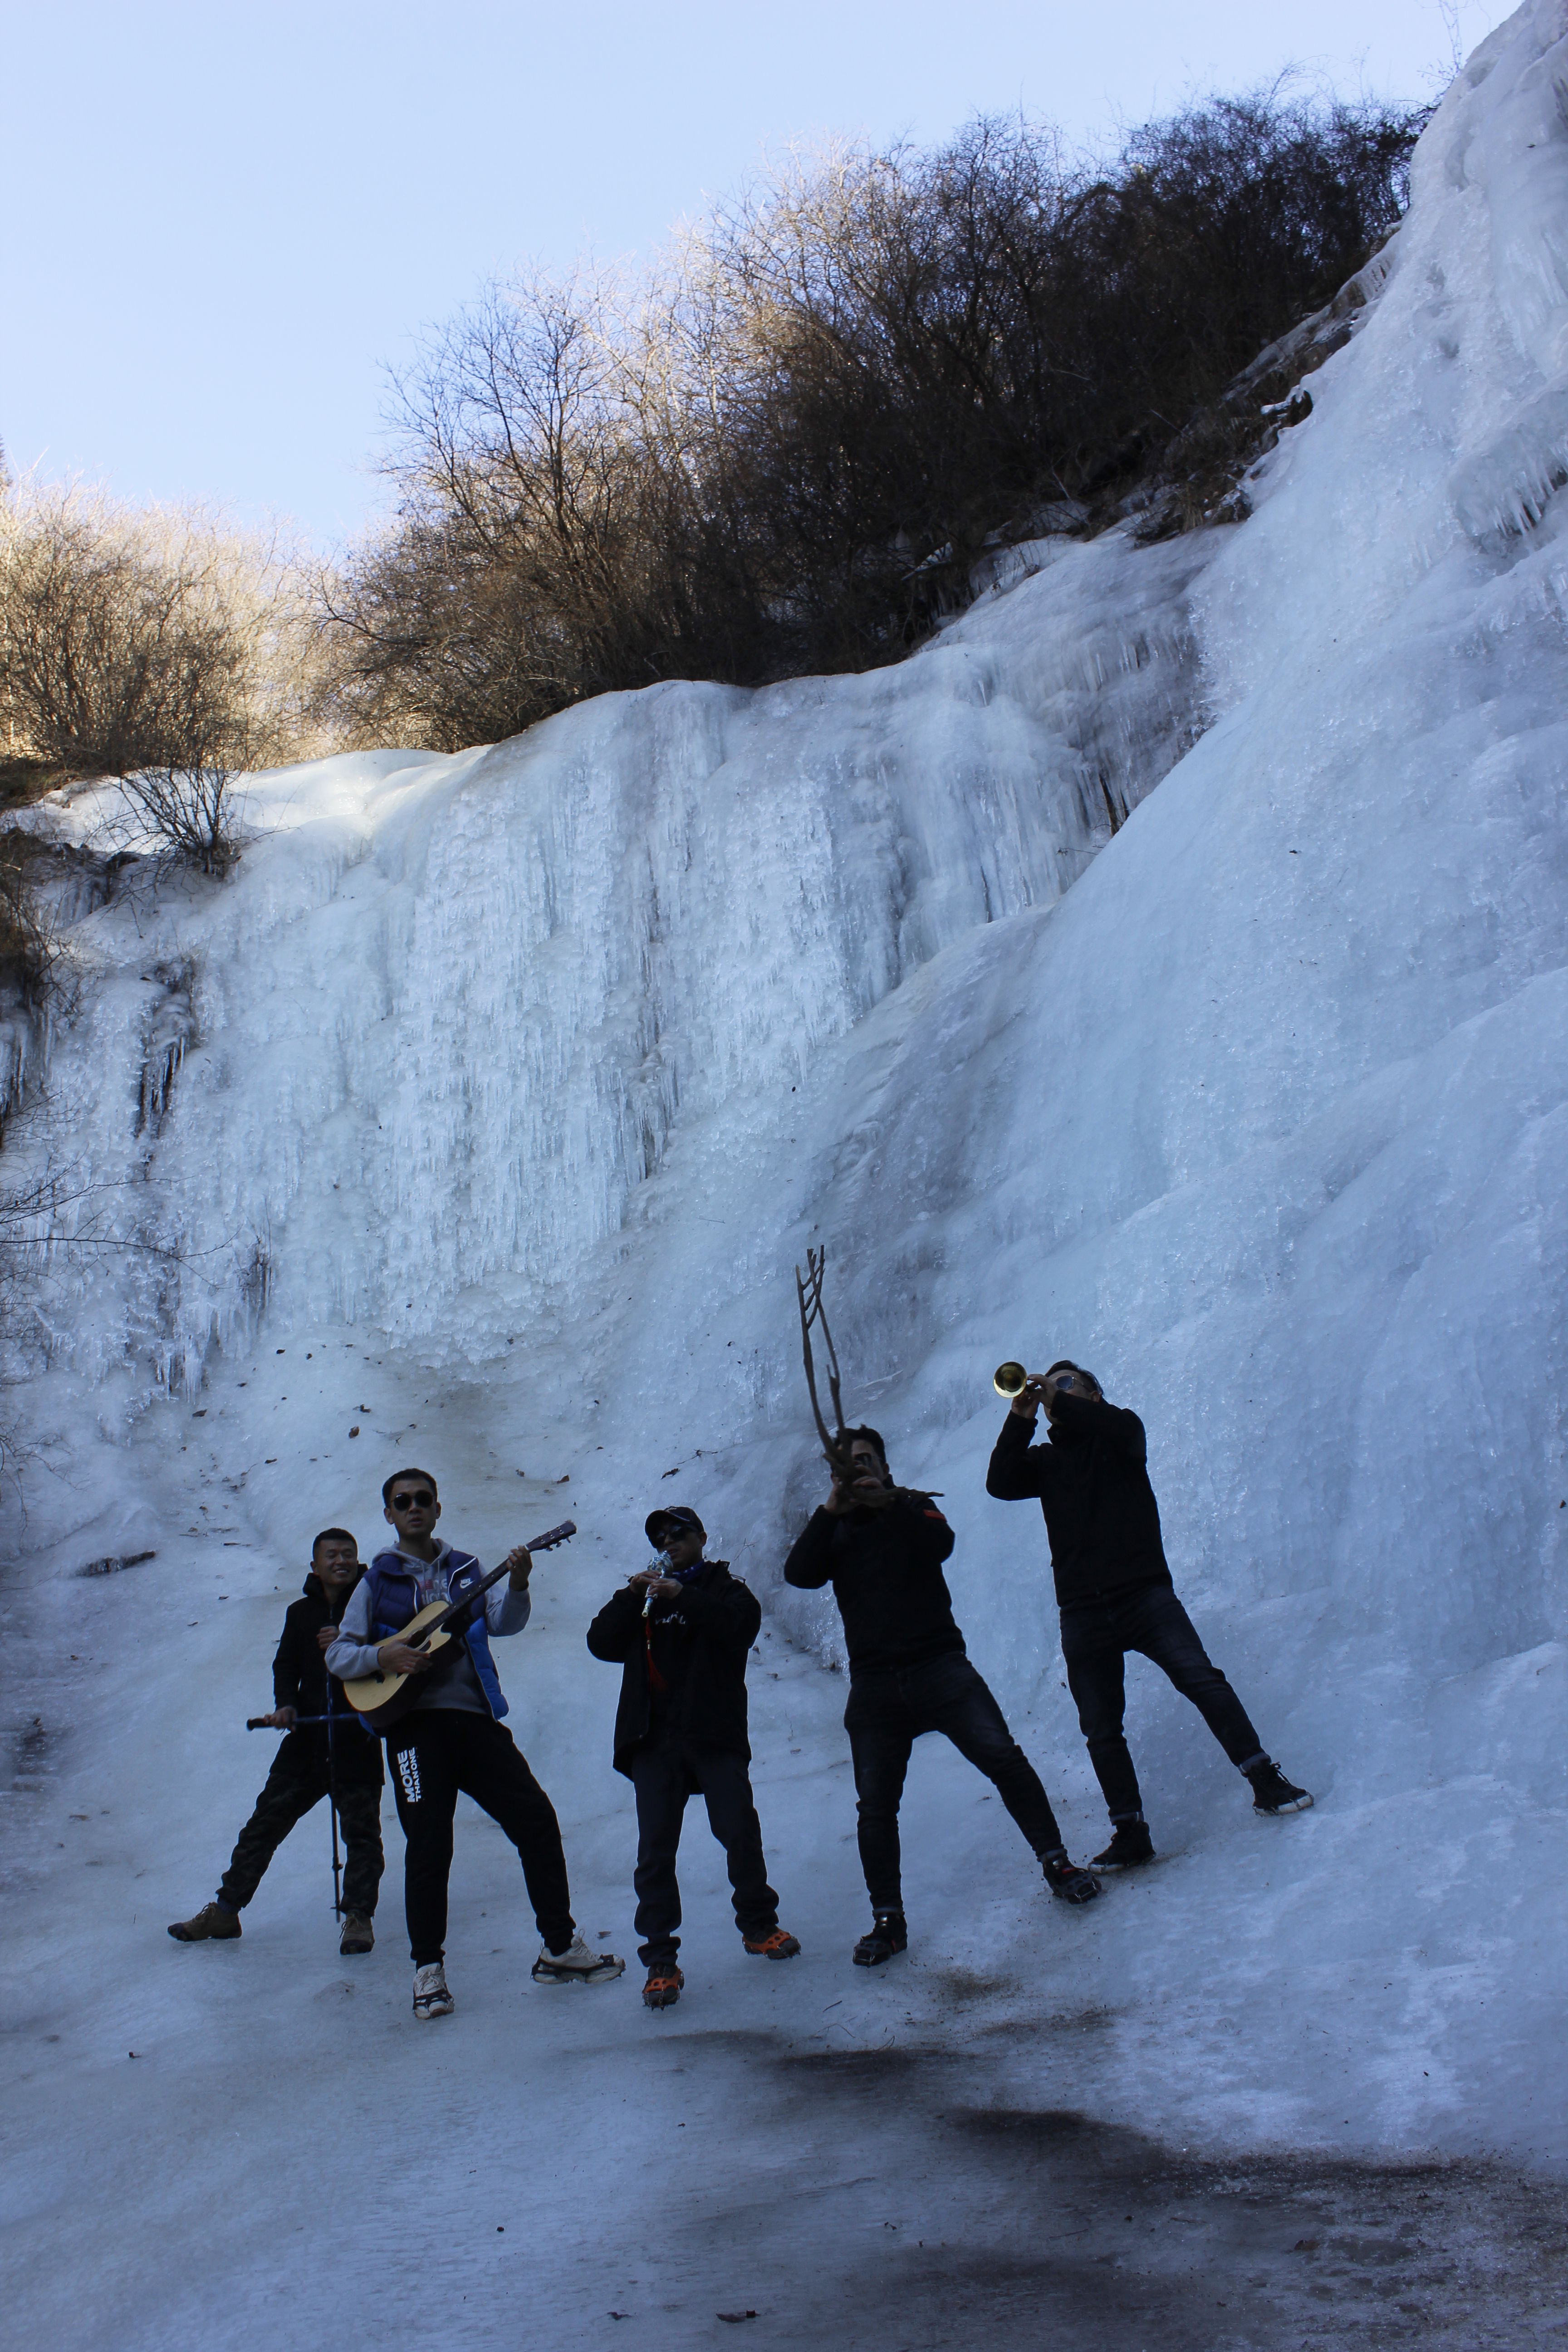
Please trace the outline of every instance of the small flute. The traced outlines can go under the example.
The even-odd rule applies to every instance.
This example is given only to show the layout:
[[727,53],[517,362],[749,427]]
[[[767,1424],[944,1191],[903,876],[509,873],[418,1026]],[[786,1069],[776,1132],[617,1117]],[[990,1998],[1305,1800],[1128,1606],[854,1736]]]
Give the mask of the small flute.
[[[661,1578],[668,1573],[668,1563],[667,1556],[661,1553],[648,1563],[649,1570],[657,1571]],[[648,1618],[658,1596],[651,1585],[647,1588],[644,1607],[642,1613],[645,1619]]]

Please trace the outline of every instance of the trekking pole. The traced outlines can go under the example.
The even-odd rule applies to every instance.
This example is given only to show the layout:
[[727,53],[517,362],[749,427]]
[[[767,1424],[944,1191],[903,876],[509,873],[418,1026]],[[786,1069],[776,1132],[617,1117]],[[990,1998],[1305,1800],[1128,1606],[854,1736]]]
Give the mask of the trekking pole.
[[338,1826],[335,1791],[330,1790],[329,1795],[330,1814],[331,1826],[332,1866],[334,1887],[333,1905],[334,1917],[340,1920],[342,1916],[341,1897],[341,1867],[337,1830]]
[[338,1839],[338,1816],[335,1782],[334,1715],[331,1703],[331,1686],[329,1682],[327,1728],[329,1761],[329,1805],[331,1831],[332,1865],[334,1890],[333,1905],[334,1917],[339,1920],[342,1917],[341,1896],[341,1871]]

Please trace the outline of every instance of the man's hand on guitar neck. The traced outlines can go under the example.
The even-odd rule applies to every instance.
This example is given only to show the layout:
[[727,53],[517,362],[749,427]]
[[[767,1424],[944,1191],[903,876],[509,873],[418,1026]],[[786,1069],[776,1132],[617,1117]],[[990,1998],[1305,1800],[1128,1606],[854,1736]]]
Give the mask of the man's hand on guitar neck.
[[510,1552],[502,1564],[510,1570],[510,1588],[515,1591],[526,1589],[531,1574],[531,1555],[526,1546],[519,1546]]

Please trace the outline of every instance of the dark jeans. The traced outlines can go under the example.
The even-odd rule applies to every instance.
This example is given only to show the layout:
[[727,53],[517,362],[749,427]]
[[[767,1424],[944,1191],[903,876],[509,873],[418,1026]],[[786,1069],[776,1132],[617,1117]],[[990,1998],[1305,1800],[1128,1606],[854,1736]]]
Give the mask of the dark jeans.
[[1124,1655],[1131,1650],[1147,1656],[1197,1708],[1233,1763],[1242,1766],[1262,1759],[1264,1752],[1256,1729],[1223,1673],[1211,1662],[1182,1603],[1170,1588],[1155,1587],[1136,1591],[1121,1599],[1065,1608],[1061,1613],[1061,1643],[1070,1688],[1091,1760],[1113,1820],[1141,1814],[1142,1799],[1124,1735]]
[[[300,1820],[331,1793],[325,1747],[306,1732],[286,1735],[254,1810],[241,1832],[217,1893],[221,1902],[237,1912],[248,1904],[279,1844]],[[374,1916],[384,1865],[381,1829],[381,1781],[379,1759],[365,1735],[351,1725],[338,1737],[337,1809],[347,1849],[342,1895],[345,1910]],[[345,1764],[340,1749],[352,1738],[364,1751],[357,1774]]]
[[901,1909],[899,1807],[914,1738],[931,1731],[941,1731],[993,1784],[1036,1854],[1047,1853],[1062,1844],[1058,1824],[1039,1776],[1012,1736],[993,1694],[965,1654],[952,1652],[909,1669],[865,1673],[853,1677],[844,1720],[849,1734],[858,1799],[859,1855],[874,1910]]
[[742,1936],[760,1940],[778,1926],[778,1897],[768,1883],[760,1826],[744,1758],[710,1746],[667,1737],[636,1751],[630,1760],[638,1821],[638,1857],[634,1882],[638,1899],[634,1926],[643,1940],[638,1956],[645,1965],[672,1960],[679,1950],[681,1907],[675,1864],[686,1805],[690,1795],[703,1795],[712,1834],[724,1848],[737,1927]]
[[507,1730],[488,1716],[454,1709],[416,1709],[387,1739],[388,1760],[398,1814],[405,1834],[405,1906],[412,1958],[416,1969],[443,1958],[455,1812],[458,1791],[468,1794],[500,1828],[517,1850],[540,1933],[552,1952],[564,1949],[574,1934],[566,1869],[558,1822],[552,1807]]

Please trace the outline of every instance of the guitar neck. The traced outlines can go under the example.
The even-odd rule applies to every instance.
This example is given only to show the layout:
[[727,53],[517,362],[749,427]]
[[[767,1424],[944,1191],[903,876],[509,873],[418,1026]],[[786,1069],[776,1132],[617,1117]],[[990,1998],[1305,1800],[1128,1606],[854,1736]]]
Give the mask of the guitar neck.
[[[440,1616],[432,1622],[421,1637],[425,1641],[447,1627],[510,1571],[505,1561],[455,1601],[449,1602]],[[524,1546],[531,1553],[547,1550],[570,1538],[576,1531],[575,1522],[566,1521]]]

